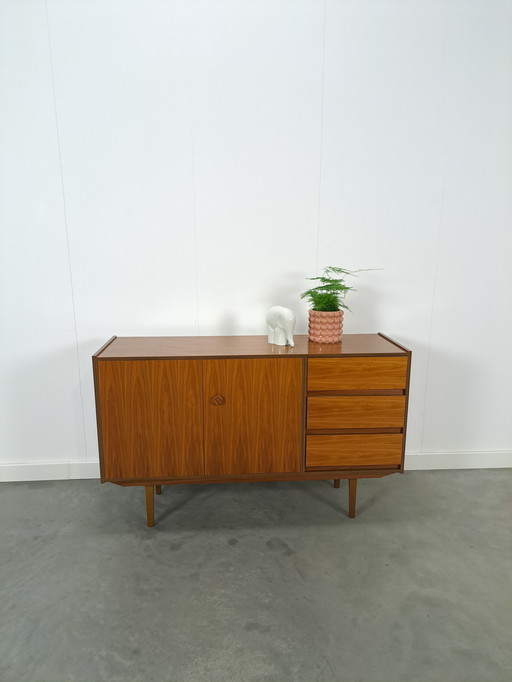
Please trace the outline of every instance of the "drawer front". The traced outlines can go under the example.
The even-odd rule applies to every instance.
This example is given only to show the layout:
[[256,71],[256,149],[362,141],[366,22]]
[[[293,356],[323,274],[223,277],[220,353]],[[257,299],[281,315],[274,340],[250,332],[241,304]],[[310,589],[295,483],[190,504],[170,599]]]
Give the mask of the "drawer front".
[[405,396],[309,396],[307,403],[307,429],[371,428],[400,428],[404,427],[405,411]]
[[308,390],[313,391],[340,390],[360,390],[405,389],[407,377],[407,356],[401,357],[359,357],[308,359]]
[[403,438],[401,434],[345,434],[343,435],[317,435],[307,436],[306,443],[306,469],[319,468],[336,468],[370,466],[380,467],[401,466]]

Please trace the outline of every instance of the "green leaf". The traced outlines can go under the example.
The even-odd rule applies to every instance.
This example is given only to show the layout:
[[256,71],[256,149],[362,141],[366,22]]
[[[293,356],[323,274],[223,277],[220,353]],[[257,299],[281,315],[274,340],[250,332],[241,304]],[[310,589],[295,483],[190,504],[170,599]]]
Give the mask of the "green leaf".
[[344,301],[347,292],[355,289],[345,283],[346,276],[357,276],[357,272],[366,271],[360,269],[353,271],[336,266],[326,266],[321,276],[306,278],[311,281],[320,282],[318,286],[309,289],[300,294],[300,299],[307,299],[313,309],[319,311],[336,311],[342,308],[350,310]]

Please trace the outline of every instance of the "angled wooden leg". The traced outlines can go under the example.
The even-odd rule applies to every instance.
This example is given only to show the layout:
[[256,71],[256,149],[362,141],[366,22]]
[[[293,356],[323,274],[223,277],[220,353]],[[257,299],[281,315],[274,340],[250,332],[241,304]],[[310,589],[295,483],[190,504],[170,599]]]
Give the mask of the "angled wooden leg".
[[333,482],[334,488],[339,488],[340,486],[340,479],[335,479]]
[[147,520],[147,526],[152,528],[155,524],[154,523],[154,485],[146,485],[145,488],[146,508]]
[[349,479],[349,518],[355,518],[356,514],[356,499],[357,479]]
[[155,485],[155,492],[158,496],[159,495],[162,493],[162,486],[160,485]]

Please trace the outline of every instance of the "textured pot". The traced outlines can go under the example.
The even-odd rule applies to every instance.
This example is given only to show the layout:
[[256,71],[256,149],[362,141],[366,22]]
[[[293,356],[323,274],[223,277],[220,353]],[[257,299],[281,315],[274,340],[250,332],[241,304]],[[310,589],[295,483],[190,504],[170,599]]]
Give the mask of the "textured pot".
[[318,343],[336,343],[341,341],[343,324],[343,310],[329,312],[309,310],[309,322],[308,329],[310,341]]

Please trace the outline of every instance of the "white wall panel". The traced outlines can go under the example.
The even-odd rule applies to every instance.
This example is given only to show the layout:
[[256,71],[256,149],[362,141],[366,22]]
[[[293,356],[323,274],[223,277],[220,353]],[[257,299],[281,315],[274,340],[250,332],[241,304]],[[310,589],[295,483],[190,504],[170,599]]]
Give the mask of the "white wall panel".
[[190,36],[183,3],[128,2],[120,1],[99,2],[49,3],[50,31],[55,61],[56,98],[60,132],[81,363],[89,457],[98,457],[90,355],[112,335],[196,334],[198,329],[189,86]]
[[358,290],[347,295],[347,303],[353,311],[345,313],[345,331],[362,333],[382,331],[414,349],[408,444],[413,450],[420,449],[427,363],[427,351],[442,205],[445,134],[446,95],[444,77],[444,58],[446,40],[445,11],[442,3],[364,2],[332,2],[327,3],[320,244],[319,265],[335,264],[350,268],[383,268],[372,272],[362,273],[350,283]]
[[450,38],[447,55],[447,76],[449,84],[450,104],[447,118],[448,134],[445,200],[433,313],[423,449],[427,451],[476,450],[508,450],[512,442],[512,321],[511,306],[512,274],[512,3],[452,3],[449,13]]
[[298,295],[305,287],[304,274],[314,274],[318,205],[323,29],[323,3],[317,0],[295,2],[196,2],[191,31],[194,47],[191,69],[193,112],[194,156],[198,244],[200,332],[204,334],[265,333],[265,313],[269,306],[277,304],[290,306],[300,312],[297,330],[305,332],[307,315]]
[[2,461],[18,462],[41,478],[40,462],[62,463],[61,476],[96,471],[97,449],[90,354],[113,334],[264,334],[264,311],[276,302],[296,309],[299,333],[306,330],[306,305],[297,298],[309,277],[328,264],[383,269],[361,273],[348,300],[345,332],[386,332],[414,350],[408,446],[413,468],[438,453],[452,453],[449,462],[492,463],[506,462],[511,446],[509,407],[512,402],[511,300],[512,148],[512,3],[506,0],[415,0],[191,0],[103,0],[52,0],[44,1],[1,2],[0,169],[2,364],[1,399]]
[[0,309],[1,326],[0,345],[1,380],[0,385],[0,462],[49,461],[53,462],[84,458],[84,441],[75,334],[52,85],[45,6],[39,2],[3,3],[0,7]]
[[56,93],[79,330],[104,334],[107,328],[120,333],[146,330],[155,332],[182,333],[197,331],[195,288],[191,144],[187,82],[188,41],[177,3],[102,2],[50,3],[50,28],[55,61]]

